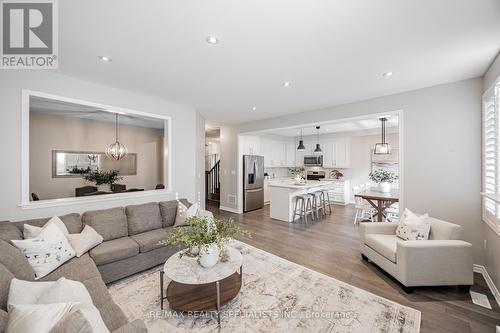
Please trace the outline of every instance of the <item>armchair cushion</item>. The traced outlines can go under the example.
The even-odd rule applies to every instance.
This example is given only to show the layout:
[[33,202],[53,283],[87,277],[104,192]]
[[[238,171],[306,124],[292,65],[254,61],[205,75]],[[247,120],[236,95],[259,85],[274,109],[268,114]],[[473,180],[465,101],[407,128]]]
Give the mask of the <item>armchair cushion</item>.
[[396,235],[376,234],[366,234],[365,237],[365,244],[381,255],[396,264],[397,252],[397,247],[398,239]]
[[461,240],[461,226],[459,225],[437,219],[431,217],[427,217],[428,220],[430,220],[431,225],[429,237],[430,240]]
[[369,222],[361,222],[359,225],[359,232],[361,244],[365,244],[365,236],[369,234],[378,234],[395,235],[395,231],[398,225],[397,223],[385,222],[379,222],[375,223]]

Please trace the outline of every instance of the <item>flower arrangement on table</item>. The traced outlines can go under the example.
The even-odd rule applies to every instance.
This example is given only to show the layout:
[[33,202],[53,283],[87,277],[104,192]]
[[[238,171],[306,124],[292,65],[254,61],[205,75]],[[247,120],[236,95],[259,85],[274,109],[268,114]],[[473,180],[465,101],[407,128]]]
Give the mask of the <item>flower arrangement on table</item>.
[[385,170],[377,169],[369,174],[369,176],[370,180],[379,185],[379,188],[381,192],[390,192],[391,188],[391,184],[395,183],[398,179],[398,175],[392,172]]
[[96,185],[100,191],[111,191],[111,185],[124,178],[121,176],[119,176],[119,170],[102,171],[98,169],[96,170],[91,170],[84,174],[83,178],[88,181],[96,184]]
[[197,256],[198,261],[202,266],[207,268],[215,265],[219,260],[224,261],[228,261],[226,249],[227,245],[232,238],[239,236],[246,236],[251,237],[249,232],[239,227],[233,219],[224,220],[216,218],[194,216],[187,219],[187,226],[176,227],[167,237],[163,243],[169,245],[175,245],[182,246],[188,249],[180,255]]

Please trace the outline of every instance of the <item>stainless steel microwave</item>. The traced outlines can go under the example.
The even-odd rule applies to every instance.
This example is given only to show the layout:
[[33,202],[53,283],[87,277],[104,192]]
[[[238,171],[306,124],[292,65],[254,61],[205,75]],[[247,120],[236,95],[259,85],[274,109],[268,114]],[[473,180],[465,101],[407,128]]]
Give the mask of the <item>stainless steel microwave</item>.
[[307,155],[305,156],[304,157],[304,166],[322,166],[323,164],[323,156],[321,155]]

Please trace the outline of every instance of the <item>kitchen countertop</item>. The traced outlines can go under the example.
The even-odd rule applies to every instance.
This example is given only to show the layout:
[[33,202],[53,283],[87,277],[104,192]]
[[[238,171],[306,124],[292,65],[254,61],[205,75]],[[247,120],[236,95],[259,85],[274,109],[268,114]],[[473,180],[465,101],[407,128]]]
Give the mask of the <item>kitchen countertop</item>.
[[329,185],[336,182],[338,180],[333,179],[331,180],[320,180],[322,181],[309,180],[303,185],[295,185],[291,179],[289,182],[282,182],[273,184],[269,184],[269,187],[278,187],[294,189],[308,189],[325,185]]

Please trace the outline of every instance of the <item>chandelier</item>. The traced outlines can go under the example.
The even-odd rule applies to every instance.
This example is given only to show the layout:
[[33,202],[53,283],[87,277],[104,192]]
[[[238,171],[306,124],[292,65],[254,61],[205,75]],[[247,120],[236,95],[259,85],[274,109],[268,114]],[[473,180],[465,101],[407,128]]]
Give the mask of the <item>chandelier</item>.
[[105,153],[108,158],[113,159],[118,161],[118,160],[122,159],[127,156],[128,152],[128,150],[125,145],[119,142],[118,135],[118,114],[115,114],[115,142],[106,147]]

